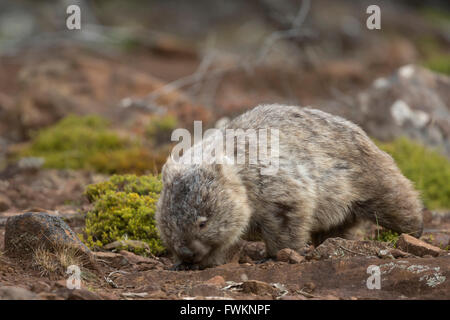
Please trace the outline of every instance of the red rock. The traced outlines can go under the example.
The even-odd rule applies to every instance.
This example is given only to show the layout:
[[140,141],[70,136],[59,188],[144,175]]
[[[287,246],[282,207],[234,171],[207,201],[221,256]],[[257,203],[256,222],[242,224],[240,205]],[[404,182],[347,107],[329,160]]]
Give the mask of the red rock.
[[[245,242],[242,249],[241,253],[241,257],[245,259],[245,255],[254,261],[262,260],[267,257],[266,256],[266,251],[265,244],[262,242]],[[244,261],[247,262],[249,261]]]
[[224,295],[223,291],[218,288],[218,287],[214,285],[203,284],[199,284],[192,287],[189,291],[189,295],[193,296],[210,297],[219,297]]
[[70,290],[70,292],[67,299],[70,300],[103,300],[100,296],[95,293],[85,289],[76,289],[74,290]]
[[100,252],[93,252],[94,257],[96,258],[98,262],[102,262],[110,266],[119,267],[119,268],[129,264],[130,263],[122,254],[110,252],[104,252],[98,251]]
[[411,257],[412,255],[403,251],[399,249],[391,249],[390,252],[394,258],[402,258]]
[[309,300],[304,296],[300,295],[294,296],[290,295],[286,295],[282,297],[281,296],[280,300]]
[[0,212],[8,210],[11,206],[12,205],[10,199],[4,195],[2,194],[0,194]]
[[79,240],[77,236],[62,219],[44,212],[28,212],[23,214],[9,217],[6,223],[5,230],[5,250],[9,256],[18,257],[28,257],[32,255],[34,249],[39,248],[45,248],[52,251],[56,245],[65,245],[78,248],[82,252],[88,256],[92,256],[90,250]]
[[294,250],[288,248],[284,248],[286,249],[283,249],[278,252],[276,257],[277,261],[287,262],[293,264],[300,263],[304,261],[305,257],[302,256]]
[[441,249],[411,236],[407,234],[402,234],[397,242],[397,248],[409,253],[422,257],[425,255],[430,255],[436,257],[446,252]]
[[242,287],[243,292],[246,293],[252,293],[258,295],[274,295],[278,293],[278,290],[275,288],[270,284],[265,282],[254,280],[250,280],[243,282]]
[[36,300],[40,298],[34,293],[26,289],[21,287],[9,286],[1,286],[0,289],[0,300]]
[[223,286],[225,284],[225,280],[222,276],[218,275],[218,276],[213,277],[206,281],[205,280],[205,284],[209,285],[218,286]]
[[119,252],[121,253],[120,254],[132,264],[139,264],[143,263],[150,264],[160,264],[160,262],[154,259],[145,257],[143,256],[137,255],[133,253],[128,251],[123,250]]

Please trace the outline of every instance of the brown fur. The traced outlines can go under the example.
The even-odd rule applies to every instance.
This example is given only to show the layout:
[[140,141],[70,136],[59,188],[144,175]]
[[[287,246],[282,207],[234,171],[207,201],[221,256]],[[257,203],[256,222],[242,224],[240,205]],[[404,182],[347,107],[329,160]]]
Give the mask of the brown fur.
[[276,175],[261,175],[261,165],[221,165],[217,164],[183,165],[168,160],[163,169],[164,186],[160,198],[156,217],[162,239],[182,264],[206,267],[224,263],[227,250],[241,238],[254,239],[261,238],[266,244],[268,254],[271,258],[282,248],[300,249],[307,243],[313,241],[317,242],[343,233],[361,219],[369,219],[384,227],[419,237],[422,231],[422,204],[410,181],[403,176],[391,157],[376,146],[358,126],[344,119],[314,109],[276,105],[262,105],[247,112],[228,123],[227,128],[237,129],[262,128],[276,128],[280,129],[279,146],[279,169]]

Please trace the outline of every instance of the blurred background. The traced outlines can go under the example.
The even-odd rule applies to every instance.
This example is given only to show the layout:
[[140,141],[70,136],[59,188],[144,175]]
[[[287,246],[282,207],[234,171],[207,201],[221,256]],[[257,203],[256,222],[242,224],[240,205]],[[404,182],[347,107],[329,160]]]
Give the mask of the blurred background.
[[[132,173],[137,174],[158,173],[171,149],[170,135],[175,128],[182,127],[193,130],[193,120],[202,120],[204,130],[262,103],[309,105],[342,116],[358,124],[385,150],[392,154],[402,170],[420,189],[427,207],[434,209],[450,208],[450,4],[446,1],[256,0],[140,1],[96,0],[90,1],[0,0],[0,211],[22,210],[32,207],[67,211],[80,209],[81,195],[86,185],[103,179],[112,174]],[[366,27],[367,7],[374,4],[381,8],[381,30],[370,30]],[[74,3],[81,8],[81,30],[68,30],[66,8]]]

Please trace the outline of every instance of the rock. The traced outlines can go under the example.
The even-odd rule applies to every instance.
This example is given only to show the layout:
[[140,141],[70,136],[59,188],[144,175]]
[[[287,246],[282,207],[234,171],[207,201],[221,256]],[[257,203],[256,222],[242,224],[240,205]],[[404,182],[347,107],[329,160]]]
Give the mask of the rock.
[[73,290],[70,290],[70,292],[67,299],[70,300],[102,300],[102,298],[98,295],[95,293],[85,289],[77,289]]
[[120,250],[137,251],[141,251],[150,252],[150,248],[148,244],[142,241],[136,240],[131,240],[127,239],[129,240],[121,240],[115,241],[104,246],[103,248],[107,250]]
[[254,261],[258,261],[262,260],[266,258],[266,251],[265,244],[262,242],[245,242],[242,248],[241,253],[241,257],[240,261],[243,260],[241,261],[249,262],[247,258],[247,257]]
[[222,276],[218,275],[218,276],[213,277],[206,281],[204,283],[208,285],[211,285],[219,287],[223,286],[225,284],[225,280]]
[[215,285],[205,284],[199,284],[192,287],[189,291],[189,295],[191,296],[212,297],[220,297],[224,295],[223,291]]
[[0,212],[2,212],[8,210],[11,206],[12,205],[10,199],[6,196],[2,194],[0,194]]
[[159,264],[160,262],[154,259],[148,258],[143,256],[137,255],[131,252],[125,250],[121,250],[119,253],[132,264],[151,263],[157,263]]
[[77,236],[61,218],[44,212],[28,212],[23,214],[9,217],[6,223],[5,230],[5,253],[10,257],[27,260],[32,259],[33,253],[38,248],[54,252],[58,250],[62,247],[67,247],[76,248],[85,266],[98,270],[98,266],[90,250],[79,240]]
[[304,291],[308,293],[309,293],[313,292],[316,288],[316,284],[315,283],[310,281],[310,282],[305,283],[302,289]]
[[422,257],[426,255],[430,255],[434,257],[438,256],[445,253],[445,251],[441,249],[411,236],[407,234],[401,234],[397,243],[397,248],[409,253]]
[[295,300],[308,300],[305,296],[301,295],[291,296],[293,295],[286,295],[282,297],[281,296],[280,300],[288,300],[286,301]]
[[123,255],[119,253],[109,252],[92,252],[92,254],[96,257],[97,261],[105,263],[110,266],[115,267],[120,269],[120,268],[129,264],[129,262]]
[[425,145],[438,148],[448,156],[450,156],[450,109],[449,100],[450,78],[416,65],[405,65],[400,68],[389,77],[376,79],[372,86],[361,92],[354,98],[350,98],[344,106],[340,103],[333,100],[322,104],[322,110],[341,116],[361,126],[369,136],[385,141],[392,140],[397,137],[404,136],[414,140],[418,140]]
[[392,249],[391,248],[390,253],[394,258],[404,258],[414,256],[412,255],[407,253],[401,250],[397,249]]
[[379,257],[380,251],[385,250],[389,252],[391,248],[385,243],[376,241],[364,240],[348,240],[340,238],[328,238],[305,257],[309,260],[312,259],[318,260],[336,258],[346,258],[362,256],[369,257]]
[[28,212],[23,214],[10,217],[6,222],[5,231],[5,251],[8,256],[17,257],[26,257],[31,255],[34,249],[41,248],[52,250],[58,245],[65,245],[77,248],[89,255],[91,251],[80,241],[76,235],[64,221],[59,217],[50,215],[44,212]]
[[292,264],[299,263],[303,262],[305,259],[305,257],[301,256],[299,253],[294,250],[287,248],[286,248],[279,251],[278,252],[276,257],[277,261],[287,262]]
[[270,284],[265,282],[254,280],[247,280],[249,281],[244,281],[242,284],[242,289],[244,293],[252,293],[258,295],[276,295],[279,291]]
[[34,293],[26,289],[20,287],[10,286],[1,286],[0,289],[0,300],[37,300],[39,297]]
[[59,299],[72,300],[103,300],[100,296],[93,292],[83,288],[77,289],[68,289],[65,285],[65,280],[56,283],[56,286],[60,288],[54,292]]

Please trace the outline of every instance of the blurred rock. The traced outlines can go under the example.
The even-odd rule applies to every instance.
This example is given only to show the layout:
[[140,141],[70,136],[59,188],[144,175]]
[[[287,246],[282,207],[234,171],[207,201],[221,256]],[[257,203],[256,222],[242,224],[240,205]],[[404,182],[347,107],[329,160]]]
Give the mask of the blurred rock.
[[294,250],[287,248],[286,248],[279,251],[278,252],[276,256],[277,261],[287,262],[292,264],[299,263],[300,263],[305,260],[305,257],[301,256],[299,253]]
[[397,70],[394,74],[389,77],[376,79],[370,88],[366,89],[353,98],[347,96],[345,103],[333,101],[324,102],[322,109],[350,120],[360,125],[370,136],[384,141],[392,139],[403,135],[419,141],[428,146],[439,147],[450,157],[450,77],[436,73],[416,65],[405,65]]
[[150,252],[150,248],[148,244],[142,241],[136,240],[126,239],[128,240],[121,240],[115,241],[104,246],[103,247],[104,249],[109,250],[122,250],[127,249],[132,251],[137,250]]
[[219,276],[215,276],[204,282],[205,284],[210,285],[217,286],[219,287],[224,285],[225,283],[225,279],[221,276],[217,275]]
[[8,210],[11,206],[11,202],[9,198],[2,194],[0,194],[0,212]]
[[307,255],[307,259],[313,259],[317,260],[337,258],[347,258],[360,256],[369,257],[378,257],[380,254],[380,250],[386,250],[386,254],[388,254],[391,248],[386,243],[375,241],[366,240],[362,241],[354,240],[348,240],[340,238],[328,238],[311,252]]
[[262,242],[251,242],[245,241],[242,248],[241,254],[241,258],[244,259],[247,257],[254,261],[258,261],[262,260],[266,258],[266,251],[265,244]]
[[79,240],[77,236],[61,218],[44,212],[28,212],[23,214],[9,217],[6,223],[5,230],[5,251],[8,256],[21,259],[31,259],[35,250],[39,248],[48,250],[54,252],[62,247],[76,248],[85,261],[87,266],[97,268],[96,263],[89,249]]
[[34,293],[26,289],[20,287],[8,286],[1,286],[0,289],[0,300],[37,300],[38,296]]
[[244,281],[242,284],[242,289],[244,293],[251,293],[264,296],[265,295],[276,295],[279,291],[270,284],[265,282],[254,280],[247,280],[249,281]]
[[397,242],[397,248],[398,248],[406,252],[414,254],[414,255],[422,257],[426,255],[430,255],[434,257],[438,256],[445,253],[445,251],[441,249],[411,236],[407,234],[402,234]]

